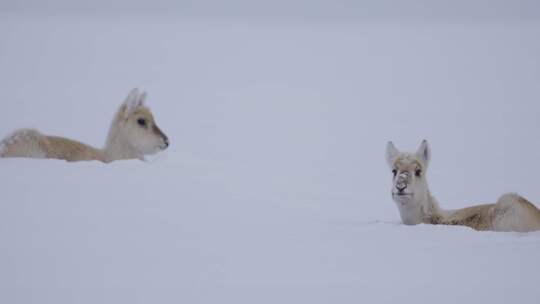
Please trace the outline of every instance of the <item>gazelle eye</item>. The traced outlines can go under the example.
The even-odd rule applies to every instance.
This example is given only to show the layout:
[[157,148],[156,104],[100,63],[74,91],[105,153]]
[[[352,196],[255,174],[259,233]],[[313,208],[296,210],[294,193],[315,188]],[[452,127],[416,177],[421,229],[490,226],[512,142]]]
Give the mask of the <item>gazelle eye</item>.
[[395,178],[396,174],[397,176],[397,171],[395,168],[392,172]]
[[145,119],[141,118],[140,117],[137,121],[138,124],[142,127],[146,127],[147,124]]
[[420,177],[422,172],[420,169],[418,169],[415,171],[415,175],[418,177]]

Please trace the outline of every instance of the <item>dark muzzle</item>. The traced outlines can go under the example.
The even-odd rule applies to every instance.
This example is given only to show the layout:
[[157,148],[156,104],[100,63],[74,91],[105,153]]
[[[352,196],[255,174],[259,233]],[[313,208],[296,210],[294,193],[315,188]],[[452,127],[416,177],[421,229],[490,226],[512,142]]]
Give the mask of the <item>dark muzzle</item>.
[[407,187],[408,181],[408,175],[404,174],[401,174],[398,178],[396,184],[396,188],[400,193],[404,191]]
[[153,128],[153,132],[157,135],[161,137],[162,137],[163,140],[165,145],[165,148],[169,147],[169,140],[167,136],[161,131],[157,125],[154,125]]

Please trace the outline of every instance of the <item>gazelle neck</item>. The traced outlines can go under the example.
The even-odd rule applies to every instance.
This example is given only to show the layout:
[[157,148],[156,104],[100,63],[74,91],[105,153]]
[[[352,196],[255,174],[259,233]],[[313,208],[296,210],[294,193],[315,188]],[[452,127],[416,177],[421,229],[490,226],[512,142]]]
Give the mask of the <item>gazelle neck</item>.
[[104,157],[106,162],[109,162],[117,160],[134,159],[138,159],[143,160],[144,156],[139,153],[137,153],[135,148],[131,145],[122,133],[119,125],[121,122],[119,117],[115,117],[111,125],[105,146],[103,150]]
[[447,213],[447,211],[441,209],[437,201],[431,194],[429,190],[425,194],[419,197],[415,198],[415,201],[411,201],[410,203],[404,204],[397,202],[398,207],[402,221],[405,225],[414,225],[422,223],[428,223],[433,224],[439,222]]

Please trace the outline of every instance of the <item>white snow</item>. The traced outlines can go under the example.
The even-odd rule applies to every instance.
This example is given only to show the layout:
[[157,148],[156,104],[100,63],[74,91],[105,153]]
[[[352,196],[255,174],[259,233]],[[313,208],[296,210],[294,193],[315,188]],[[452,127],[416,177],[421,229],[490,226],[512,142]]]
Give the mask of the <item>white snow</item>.
[[251,303],[537,303],[540,298],[540,232],[526,234],[477,232],[464,227],[403,226],[390,196],[391,174],[383,158],[387,140],[393,140],[399,149],[415,151],[423,138],[429,139],[433,155],[428,174],[431,189],[443,208],[449,209],[495,201],[503,192],[516,191],[539,206],[539,137],[540,24],[537,19],[517,20],[496,19],[405,22],[317,22],[317,18],[303,22],[268,18],[261,20],[164,15],[96,15],[21,13],[3,13],[0,17],[0,73],[2,113],[0,132],[5,135],[18,128],[33,127],[44,133],[70,137],[101,148],[112,116],[131,88],[144,86],[158,125],[171,139],[171,148],[147,162],[121,161],[106,165],[95,162],[73,164],[50,160],[0,159],[0,303]]

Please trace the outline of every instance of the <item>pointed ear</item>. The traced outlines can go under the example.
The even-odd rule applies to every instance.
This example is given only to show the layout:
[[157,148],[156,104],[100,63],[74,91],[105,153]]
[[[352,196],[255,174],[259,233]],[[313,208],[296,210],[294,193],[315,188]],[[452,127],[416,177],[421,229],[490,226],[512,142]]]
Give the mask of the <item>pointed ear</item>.
[[140,94],[138,102],[140,107],[141,106],[144,105],[147,98],[147,92],[142,92],[142,94]]
[[141,94],[138,88],[133,88],[135,89],[132,89],[124,102],[124,118],[127,119],[140,105],[140,101]]
[[425,166],[428,167],[431,157],[431,153],[427,140],[423,140],[421,144],[416,153],[416,154],[419,158],[423,160]]
[[393,168],[394,166],[395,161],[400,152],[399,151],[394,145],[393,142],[389,141],[387,144],[386,151],[386,160],[390,168]]
[[140,94],[139,89],[137,88],[133,88],[129,93],[124,102],[124,104],[128,105],[129,104],[134,103],[138,98]]

